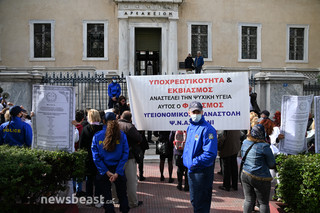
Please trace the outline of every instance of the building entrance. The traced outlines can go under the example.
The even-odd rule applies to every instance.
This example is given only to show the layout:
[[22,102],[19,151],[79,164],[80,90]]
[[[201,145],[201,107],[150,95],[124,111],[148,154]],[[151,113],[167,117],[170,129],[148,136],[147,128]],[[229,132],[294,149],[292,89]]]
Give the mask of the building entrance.
[[160,60],[161,56],[161,28],[135,28],[135,75],[159,75],[161,68]]

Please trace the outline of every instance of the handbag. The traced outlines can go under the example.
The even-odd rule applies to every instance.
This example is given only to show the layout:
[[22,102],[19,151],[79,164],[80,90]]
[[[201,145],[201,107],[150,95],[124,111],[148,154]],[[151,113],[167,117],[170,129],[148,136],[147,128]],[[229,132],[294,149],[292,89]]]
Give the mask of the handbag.
[[167,144],[164,140],[164,142],[158,141],[156,141],[156,154],[163,155],[167,155],[168,153]]

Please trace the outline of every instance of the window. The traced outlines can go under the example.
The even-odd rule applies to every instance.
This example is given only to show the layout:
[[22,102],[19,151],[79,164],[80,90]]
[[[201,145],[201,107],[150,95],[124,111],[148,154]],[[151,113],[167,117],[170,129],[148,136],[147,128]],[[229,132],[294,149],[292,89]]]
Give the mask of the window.
[[308,62],[308,36],[309,26],[305,25],[288,25],[287,28],[287,62],[300,62],[304,63]]
[[240,23],[239,26],[238,30],[239,38],[239,52],[238,61],[243,62],[261,62],[261,24],[250,24]]
[[29,22],[30,30],[30,60],[35,61],[50,61],[55,60],[54,55],[54,29],[55,21],[43,21],[32,20]]
[[205,61],[212,61],[212,35],[211,31],[212,27],[212,24],[207,22],[188,22],[188,52],[192,54],[193,57],[195,57],[197,53],[197,51],[201,51],[203,57]]
[[108,22],[106,21],[84,21],[83,24],[83,39],[84,41],[83,60],[108,60],[108,50],[107,52],[108,47],[107,43],[108,33]]

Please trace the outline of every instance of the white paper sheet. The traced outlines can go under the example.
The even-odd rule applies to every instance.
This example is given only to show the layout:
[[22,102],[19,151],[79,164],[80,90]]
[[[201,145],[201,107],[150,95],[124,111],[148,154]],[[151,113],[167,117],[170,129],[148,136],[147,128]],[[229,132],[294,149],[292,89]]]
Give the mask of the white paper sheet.
[[281,133],[284,134],[284,139],[279,142],[279,148],[280,152],[288,154],[297,154],[302,152],[306,150],[306,133],[308,118],[312,102],[313,95],[308,96],[282,96],[281,117]]
[[33,85],[33,111],[35,115],[33,122],[34,138],[31,148],[35,148],[49,150],[64,150],[70,152],[74,152],[74,144],[73,140],[74,134],[74,128],[71,123],[75,116],[74,114],[75,110],[75,93],[73,87],[62,86]]

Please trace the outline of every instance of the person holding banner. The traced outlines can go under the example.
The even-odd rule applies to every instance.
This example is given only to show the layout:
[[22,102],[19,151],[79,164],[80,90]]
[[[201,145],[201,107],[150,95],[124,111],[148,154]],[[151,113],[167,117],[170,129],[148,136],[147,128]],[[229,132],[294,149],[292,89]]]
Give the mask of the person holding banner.
[[190,117],[190,124],[187,129],[187,137],[183,154],[183,163],[188,169],[188,179],[190,194],[190,199],[194,209],[194,212],[202,212],[200,213],[210,212],[210,208],[212,195],[212,189],[214,173],[214,164],[217,154],[217,134],[215,128],[204,119],[203,112],[203,107],[201,103],[194,101],[189,106],[188,113]]
[[260,109],[257,102],[257,93],[253,92],[252,93],[252,88],[253,87],[249,86],[249,90],[250,104],[250,112],[252,112],[252,111],[258,114],[259,117],[260,114]]
[[119,125],[113,112],[107,112],[104,117],[104,125],[103,129],[95,134],[93,138],[92,145],[92,150],[93,160],[97,168],[98,172],[96,177],[97,185],[96,189],[99,189],[104,198],[105,203],[104,204],[105,212],[114,212],[114,206],[112,200],[111,187],[111,183],[115,183],[118,198],[120,203],[120,212],[129,212],[129,208],[127,195],[126,182],[126,177],[124,171],[124,166],[128,159],[129,149],[126,135],[120,130]]

